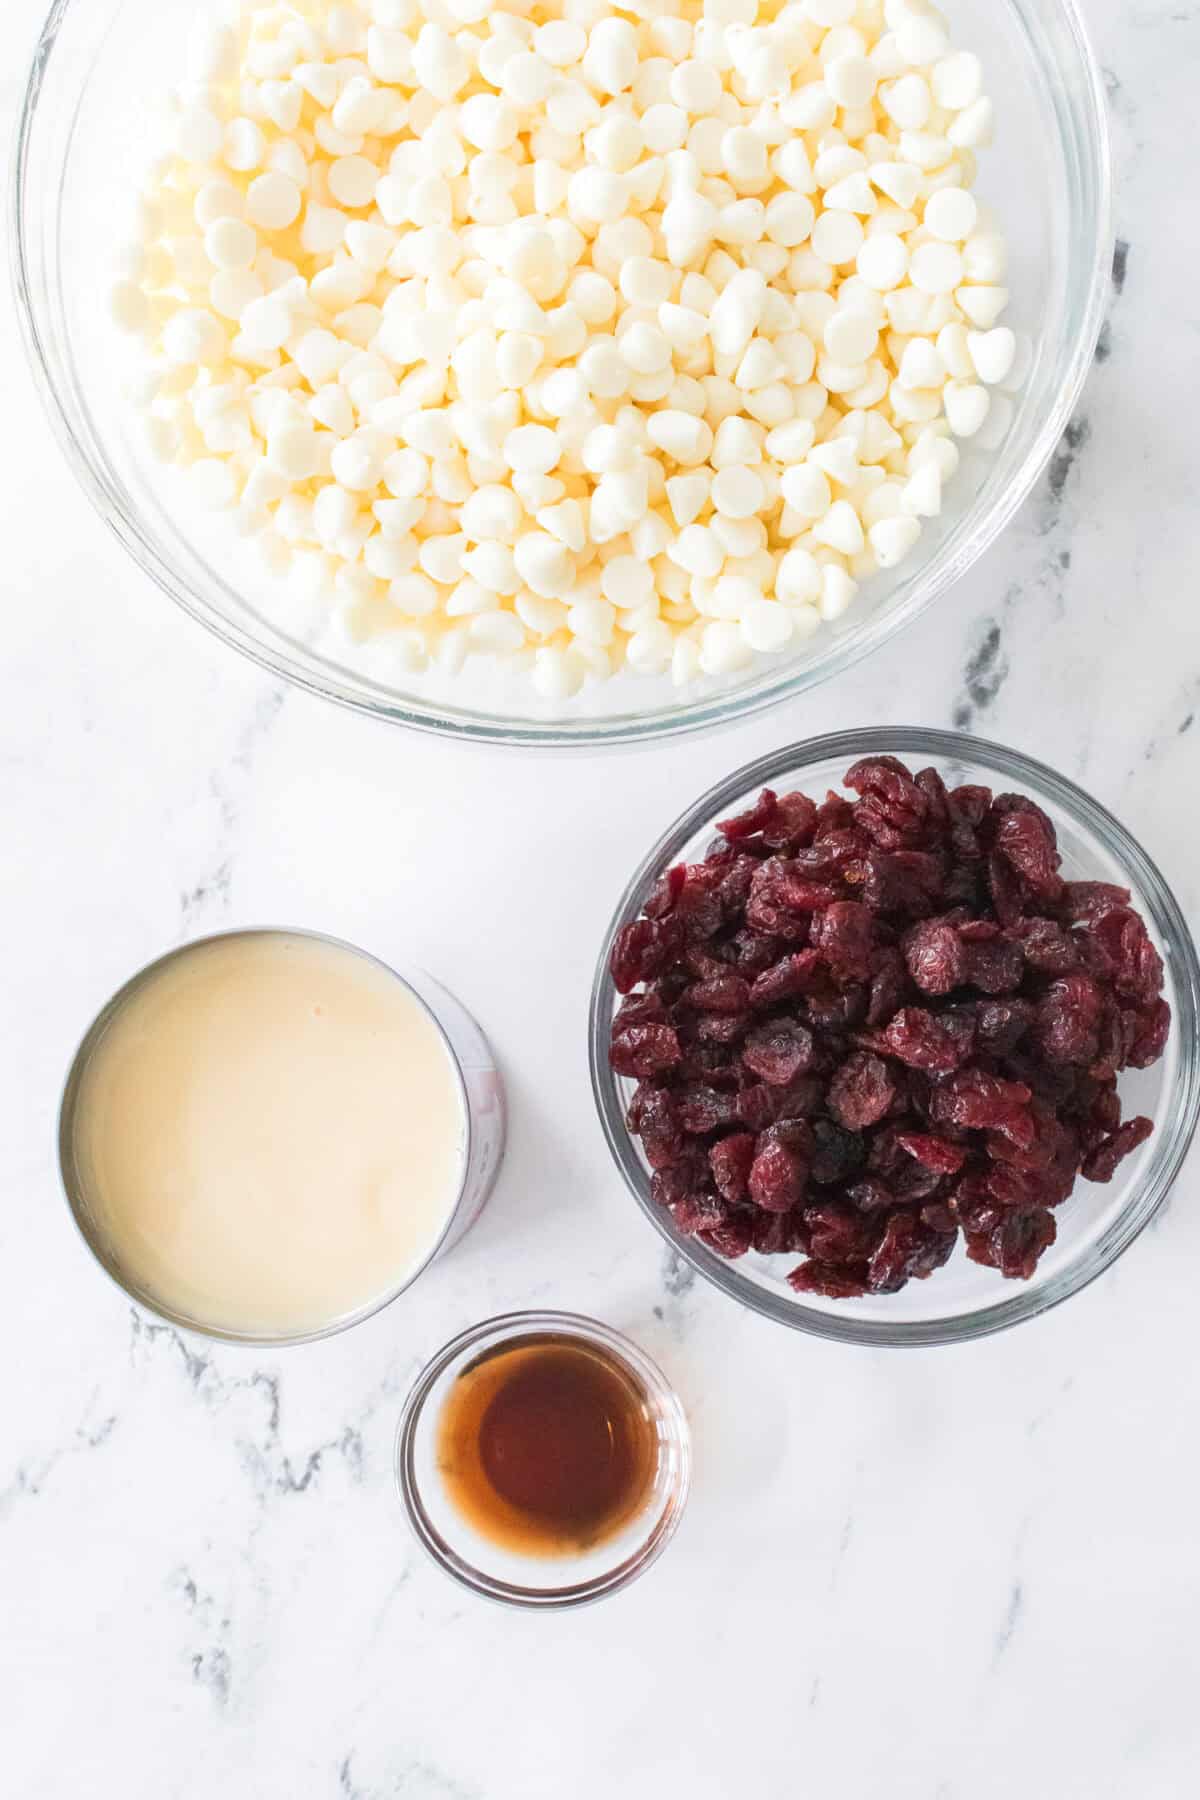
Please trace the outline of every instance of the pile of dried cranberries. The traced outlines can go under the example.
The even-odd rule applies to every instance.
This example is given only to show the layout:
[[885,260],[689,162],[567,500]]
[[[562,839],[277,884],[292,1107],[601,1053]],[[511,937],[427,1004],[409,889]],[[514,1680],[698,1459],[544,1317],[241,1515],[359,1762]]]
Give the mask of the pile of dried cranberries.
[[612,947],[612,977],[624,1000],[612,1020],[611,1067],[638,1082],[627,1116],[653,1170],[652,1191],[680,1228],[729,1258],[750,1250],[805,1256],[788,1278],[794,1290],[838,1297],[891,1292],[943,1265],[962,1230],[968,1256],[1013,1278],[1028,1278],[1057,1233],[1053,1210],[1070,1195],[1078,1174],[1102,1183],[1153,1128],[1144,1116],[1121,1122],[1117,1072],[1151,1065],[1162,1053],[1170,1024],[1159,957],[1125,888],[1061,879],[1054,825],[1029,798],[968,784],[948,790],[932,767],[913,774],[896,758],[876,755],[854,764],[843,783],[857,798],[764,792],[748,812],[720,824],[718,841],[702,863],[671,868]]

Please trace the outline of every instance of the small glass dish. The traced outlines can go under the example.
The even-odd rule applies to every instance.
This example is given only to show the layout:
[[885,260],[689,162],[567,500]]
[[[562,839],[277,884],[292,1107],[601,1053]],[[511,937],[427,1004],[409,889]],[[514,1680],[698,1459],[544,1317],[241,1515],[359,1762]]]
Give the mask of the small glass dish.
[[[836,1341],[882,1346],[924,1346],[979,1337],[1036,1316],[1092,1282],[1128,1247],[1161,1207],[1191,1143],[1200,1111],[1200,963],[1183,914],[1158,869],[1118,820],[1072,782],[1020,752],[954,732],[875,727],[819,737],[778,750],[739,770],[699,799],[655,844],[627,885],[602,948],[593,989],[590,1022],[590,1059],[595,1098],[606,1139],[623,1177],[644,1213],[683,1258],[723,1292],[782,1324]],[[949,786],[968,782],[1028,794],[1056,825],[1065,878],[1102,880],[1128,887],[1164,963],[1164,995],[1172,1010],[1172,1029],[1162,1059],[1149,1069],[1124,1071],[1118,1084],[1125,1116],[1143,1113],[1154,1119],[1155,1131],[1104,1186],[1080,1180],[1070,1198],[1054,1212],[1059,1235],[1029,1281],[1011,1281],[968,1260],[960,1243],[946,1266],[894,1294],[841,1300],[796,1295],[784,1280],[796,1257],[748,1255],[730,1262],[677,1229],[669,1213],[651,1200],[649,1167],[624,1121],[634,1083],[616,1076],[608,1065],[609,1028],[617,997],[608,966],[615,932],[638,915],[660,871],[679,862],[699,860],[711,843],[715,821],[741,812],[766,785],[782,793],[796,788],[821,798],[859,757],[892,753],[913,766],[933,765]]]
[[[505,1314],[474,1325],[446,1344],[419,1374],[406,1401],[397,1432],[395,1467],[400,1495],[417,1540],[447,1574],[483,1597],[511,1605],[539,1609],[559,1609],[588,1603],[620,1590],[642,1574],[666,1548],[682,1517],[690,1484],[690,1436],[682,1405],[659,1368],[629,1339],[592,1318],[570,1313],[538,1310]],[[619,1368],[638,1394],[657,1441],[657,1465],[643,1506],[616,1534],[588,1548],[563,1555],[523,1555],[490,1542],[454,1506],[439,1466],[439,1424],[444,1407],[457,1380],[496,1351],[549,1340],[592,1347]]]
[[197,0],[54,0],[34,53],[13,161],[11,242],[19,313],[36,379],[70,466],[101,515],[138,565],[186,614],[278,677],[376,718],[457,738],[501,744],[562,747],[641,741],[707,729],[793,698],[880,647],[957,582],[1014,515],[1056,447],[1087,375],[1110,292],[1112,232],[1105,93],[1076,0],[958,0],[953,19],[955,42],[981,57],[997,119],[997,143],[981,156],[977,196],[997,212],[1008,236],[1011,307],[1004,320],[1032,343],[1032,361],[1005,434],[994,450],[968,445],[939,517],[928,521],[916,550],[898,569],[871,577],[848,613],[790,654],[766,657],[737,677],[710,677],[682,691],[662,677],[624,673],[586,687],[567,707],[536,698],[529,684],[474,658],[458,674],[408,674],[387,633],[360,645],[325,603],[311,609],[298,583],[270,573],[233,528],[204,511],[185,471],[163,469],[147,450],[141,414],[128,395],[143,369],[101,304],[124,239],[132,235],[137,191],[165,136],[160,104],[182,77],[182,47],[198,9]]

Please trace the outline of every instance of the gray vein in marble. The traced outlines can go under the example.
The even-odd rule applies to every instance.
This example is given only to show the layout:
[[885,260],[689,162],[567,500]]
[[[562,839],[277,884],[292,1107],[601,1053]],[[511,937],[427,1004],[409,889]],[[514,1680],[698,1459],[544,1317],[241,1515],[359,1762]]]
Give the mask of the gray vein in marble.
[[274,1481],[275,1490],[282,1493],[304,1493],[322,1470],[327,1456],[335,1454],[342,1458],[349,1476],[353,1482],[361,1482],[363,1470],[363,1442],[361,1433],[348,1425],[338,1437],[323,1444],[309,1454],[300,1472],[296,1474],[290,1457],[284,1456],[280,1470]]
[[[1002,624],[997,618],[989,617],[978,621],[974,629],[974,646],[968,656],[964,670],[964,696],[954,707],[953,720],[955,728],[962,731],[972,731],[979,714],[987,711],[995,701],[1009,673],[1009,660],[1002,652]],[[1006,607],[1014,596],[1011,589],[1005,600]]]
[[1181,694],[1173,699],[1169,720],[1151,732],[1142,753],[1142,761],[1152,763],[1174,746],[1178,739],[1187,735],[1194,727],[1200,702],[1200,677],[1195,677],[1183,685]]
[[1092,430],[1090,421],[1086,414],[1079,414],[1070,421],[1048,466],[1046,478],[1047,503],[1045,507],[1043,530],[1050,530],[1056,523],[1068,480],[1078,464],[1091,438]]
[[409,1763],[400,1773],[388,1777],[385,1785],[363,1785],[352,1770],[354,1757],[352,1752],[343,1758],[337,1769],[338,1791],[344,1800],[396,1800],[400,1796],[411,1795],[412,1800],[483,1800],[481,1789],[463,1784],[424,1762]]
[[168,1585],[182,1597],[185,1610],[196,1622],[206,1641],[202,1648],[190,1652],[189,1663],[194,1683],[207,1691],[216,1705],[223,1710],[229,1703],[232,1681],[232,1660],[226,1643],[233,1627],[229,1613],[217,1614],[218,1610],[212,1594],[201,1592],[195,1579],[185,1566],[175,1571]]
[[180,1332],[168,1323],[155,1323],[147,1319],[135,1308],[131,1308],[131,1361],[137,1345],[143,1341],[149,1344],[162,1340],[169,1344],[179,1355],[191,1387],[198,1389],[211,1368],[210,1359],[198,1351],[194,1351]]
[[66,1443],[37,1457],[26,1458],[18,1464],[11,1478],[0,1490],[0,1522],[4,1519],[22,1499],[33,1500],[40,1497],[50,1477],[64,1460],[100,1448],[110,1440],[118,1423],[118,1415],[112,1412],[95,1424],[89,1422],[99,1395],[98,1389],[92,1392],[80,1423]]
[[393,1606],[400,1593],[408,1584],[411,1579],[413,1571],[411,1563],[403,1566],[400,1572],[391,1582],[374,1616],[369,1633],[369,1642],[373,1643],[378,1639],[388,1620]]
[[1023,1613],[1024,1605],[1024,1592],[1022,1582],[1017,1578],[1012,1585],[1004,1620],[996,1637],[991,1664],[994,1669],[1008,1650]]
[[[332,1456],[340,1459],[349,1479],[356,1484],[363,1480],[364,1445],[361,1430],[349,1423],[334,1437],[318,1445],[299,1463],[280,1449],[282,1393],[280,1376],[254,1369],[247,1375],[225,1376],[216,1369],[211,1357],[191,1348],[182,1333],[168,1323],[151,1323],[131,1308],[133,1345],[165,1343],[179,1358],[187,1382],[206,1406],[215,1409],[227,1404],[238,1393],[261,1391],[267,1408],[261,1439],[238,1438],[238,1456],[260,1502],[272,1493],[295,1494],[307,1492]],[[390,1390],[390,1376],[385,1376],[380,1394],[368,1400],[361,1411],[364,1423]]]
[[652,1308],[654,1317],[668,1326],[678,1336],[687,1324],[685,1301],[687,1296],[693,1289],[696,1281],[696,1270],[674,1247],[668,1246],[663,1255],[660,1279],[667,1299]]
[[696,1278],[696,1272],[693,1266],[681,1256],[679,1251],[669,1246],[665,1254],[662,1276],[663,1286],[671,1298],[679,1298],[688,1292],[694,1285]]
[[1038,1433],[1047,1420],[1051,1418],[1056,1410],[1059,1401],[1069,1394],[1076,1385],[1075,1375],[1068,1375],[1057,1387],[1054,1398],[1038,1411],[1029,1422],[1026,1428],[1026,1436],[1031,1438]]
[[220,818],[221,830],[212,853],[212,861],[194,884],[180,893],[181,920],[184,938],[191,936],[200,917],[228,910],[233,876],[233,839],[238,825],[240,789],[253,775],[256,760],[284,706],[287,690],[277,685],[260,694],[248,719],[237,733],[229,759],[232,781],[217,772],[210,774],[208,786]]
[[1104,364],[1112,354],[1112,314],[1123,293],[1126,281],[1130,246],[1128,240],[1118,237],[1114,244],[1111,275],[1113,295],[1113,306],[1103,324],[1098,339],[1095,355],[1096,363]]
[[368,1790],[361,1788],[354,1782],[351,1771],[351,1757],[347,1756],[338,1767],[338,1778],[339,1792],[349,1800],[369,1800]]

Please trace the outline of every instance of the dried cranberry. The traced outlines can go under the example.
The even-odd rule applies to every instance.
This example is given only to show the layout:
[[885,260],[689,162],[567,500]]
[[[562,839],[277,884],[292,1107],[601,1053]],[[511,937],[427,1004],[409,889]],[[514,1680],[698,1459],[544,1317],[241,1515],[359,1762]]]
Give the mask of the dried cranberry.
[[887,946],[875,951],[872,957],[866,1024],[873,1026],[885,1024],[904,1002],[910,991],[907,969],[902,955],[898,949]]
[[731,1203],[744,1201],[747,1197],[749,1176],[755,1150],[755,1139],[750,1132],[738,1132],[720,1140],[710,1149],[709,1158],[713,1180],[722,1198]]
[[690,1085],[680,1089],[676,1095],[676,1114],[683,1131],[689,1134],[698,1135],[738,1123],[737,1098],[734,1094],[703,1085]]
[[699,1037],[706,1042],[729,1045],[740,1041],[752,1023],[753,1015],[747,1011],[733,1014],[710,1013],[701,1015],[696,1022],[696,1030]]
[[1059,913],[1069,924],[1090,924],[1111,910],[1125,908],[1130,904],[1131,895],[1128,889],[1112,884],[1095,881],[1065,882],[1059,902]]
[[752,1247],[754,1223],[749,1208],[729,1213],[722,1224],[713,1229],[704,1229],[698,1232],[699,1239],[717,1253],[727,1259],[734,1260],[745,1254]]
[[939,995],[947,994],[967,978],[968,951],[953,926],[937,920],[926,920],[915,925],[906,933],[902,942],[903,952],[909,973],[915,985],[924,992]]
[[820,956],[816,950],[809,949],[786,956],[757,977],[751,986],[750,997],[752,1006],[760,1007],[773,1006],[814,991],[823,979]]
[[851,982],[839,987],[828,985],[811,994],[806,1001],[806,1012],[811,1023],[825,1029],[830,1047],[836,1047],[834,1034],[862,1024],[866,1018],[870,990],[864,984]]
[[772,1213],[759,1210],[755,1213],[752,1223],[752,1248],[763,1255],[807,1253],[809,1246],[809,1233],[802,1214],[795,1211],[787,1213]]
[[868,1256],[878,1236],[877,1222],[854,1208],[832,1200],[823,1200],[818,1204],[805,1206],[803,1216],[809,1234],[810,1254],[819,1262],[839,1263]]
[[1147,1003],[1160,994],[1163,980],[1163,965],[1160,957],[1150,940],[1143,921],[1133,912],[1114,909],[1086,929],[1091,943],[1099,948],[1105,957],[1118,994],[1132,1001]]
[[649,991],[630,996],[622,1000],[613,1017],[612,1032],[615,1037],[633,1026],[668,1023],[666,1009],[660,993]]
[[813,947],[817,949],[838,978],[845,980],[865,979],[869,975],[874,935],[873,918],[869,909],[860,902],[842,901],[828,905],[814,917],[811,934]]
[[866,1149],[863,1139],[858,1133],[845,1130],[827,1120],[819,1120],[813,1124],[814,1147],[810,1173],[812,1181],[821,1185],[830,1185],[846,1181],[856,1174],[865,1159]]
[[636,1091],[628,1113],[629,1129],[640,1137],[647,1160],[653,1169],[662,1169],[678,1159],[684,1150],[684,1140],[672,1097],[665,1088],[644,1084]]
[[847,1188],[847,1199],[862,1212],[873,1212],[891,1209],[896,1205],[896,1195],[891,1187],[875,1176],[869,1176]]
[[862,896],[865,903],[877,912],[923,916],[935,910],[935,901],[944,886],[945,872],[941,859],[933,853],[922,851],[885,851],[875,847],[865,857],[862,869]]
[[614,983],[620,993],[627,994],[633,987],[658,975],[665,969],[680,944],[680,934],[671,919],[660,921],[639,919],[621,928],[614,941],[611,957],[611,969]]
[[670,868],[660,877],[642,909],[646,917],[655,920],[665,916],[671,912],[683,887],[687,873],[687,865],[679,864]]
[[811,1069],[814,1059],[813,1032],[804,1025],[779,1022],[761,1026],[749,1033],[742,1051],[742,1066],[772,1086],[786,1086],[797,1076]]
[[677,1032],[667,1024],[628,1025],[620,1034],[613,1037],[610,1050],[610,1063],[615,1072],[622,1076],[640,1078],[666,1072],[680,1062],[682,1054]]
[[1033,1024],[1037,1013],[1033,1004],[1023,998],[983,1002],[977,1007],[975,1016],[978,1047],[982,1053],[998,1056],[1014,1050]]
[[897,849],[920,838],[929,814],[929,800],[901,762],[891,757],[864,758],[847,772],[843,784],[863,797],[854,809],[855,822],[886,849]]
[[[670,1207],[706,1196],[708,1181],[708,1171],[702,1158],[691,1151],[669,1166],[652,1172],[650,1184],[651,1198],[659,1205]],[[708,1194],[708,1203],[714,1207],[717,1203]]]
[[998,921],[1005,927],[1015,925],[1022,915],[1023,898],[1020,880],[1010,863],[996,852],[991,852],[987,859],[987,883],[993,910]]
[[797,910],[770,898],[766,891],[753,892],[746,908],[745,917],[747,924],[759,933],[799,945],[807,943],[810,922],[809,912]]
[[1014,939],[1020,943],[1026,964],[1038,973],[1056,975],[1070,973],[1078,967],[1079,959],[1078,949],[1072,935],[1053,919],[1041,917],[1021,919],[1013,929]]
[[971,1022],[960,1015],[952,1022],[951,1015],[936,1016],[923,1008],[907,1007],[899,1010],[880,1037],[881,1047],[909,1067],[936,1072],[949,1072],[961,1065],[970,1054],[974,1031]]
[[809,796],[800,792],[792,792],[779,797],[773,818],[762,830],[763,842],[773,848],[795,850],[811,844],[817,821],[817,807]]
[[989,1193],[998,1205],[1025,1211],[1038,1209],[1046,1203],[1049,1187],[1045,1172],[1036,1170],[1030,1171],[1020,1170],[1004,1164],[996,1164],[989,1169],[986,1177]]
[[779,1122],[806,1119],[815,1112],[822,1098],[822,1085],[818,1077],[800,1076],[785,1086],[772,1086],[766,1083],[757,1083],[743,1089],[738,1096],[739,1120],[751,1130],[761,1131]]
[[848,825],[844,828],[828,829],[818,832],[810,846],[797,849],[784,865],[796,879],[806,882],[834,880],[843,876],[847,868],[861,860],[869,848],[869,844],[858,831]]
[[736,920],[742,916],[752,887],[754,877],[760,865],[758,859],[752,855],[740,853],[733,856],[724,870],[717,890],[717,894],[724,916]]
[[787,1212],[802,1200],[809,1165],[798,1149],[782,1141],[771,1140],[762,1143],[754,1157],[749,1176],[750,1198],[765,1211]]
[[853,824],[854,811],[853,804],[832,790],[827,790],[826,797],[818,806],[814,840],[821,840],[833,833],[849,829]]
[[750,988],[748,982],[741,976],[729,972],[714,975],[690,987],[683,996],[688,1004],[699,1011],[723,1014],[732,1014],[749,1010]]
[[1121,1107],[1115,1084],[1096,1084],[1095,1093],[1088,1102],[1081,1094],[1081,1101],[1085,1106],[1079,1129],[1081,1145],[1085,1153],[1098,1146],[1101,1141],[1115,1131],[1121,1122]]
[[966,1234],[980,1235],[988,1233],[1003,1218],[1003,1209],[996,1202],[990,1191],[988,1175],[968,1172],[961,1177],[949,1197],[947,1204]]
[[958,1173],[966,1160],[967,1152],[964,1146],[952,1143],[931,1134],[915,1132],[903,1132],[898,1135],[898,1141],[905,1150],[928,1170],[939,1175]]
[[685,1235],[697,1235],[720,1229],[726,1221],[727,1213],[723,1205],[712,1196],[700,1193],[687,1195],[669,1203],[667,1208],[677,1228]]
[[913,1213],[901,1210],[892,1213],[886,1222],[882,1237],[869,1258],[868,1285],[872,1293],[897,1292],[911,1278],[924,1279],[944,1264],[954,1250],[956,1231],[937,1231]]
[[879,1057],[867,1051],[860,1051],[851,1055],[836,1072],[830,1084],[827,1099],[830,1112],[849,1131],[862,1131],[884,1118],[892,1104],[896,1091],[895,1083],[887,1064]]
[[687,1044],[684,1057],[674,1075],[680,1082],[711,1086],[736,1091],[738,1084],[736,1071],[730,1064],[728,1047],[716,1042],[705,1039]]
[[781,946],[776,939],[749,928],[743,928],[731,936],[722,948],[731,963],[743,977],[752,981],[765,972],[777,962]]
[[865,1263],[838,1265],[809,1261],[800,1265],[787,1276],[788,1284],[798,1293],[810,1293],[833,1299],[844,1299],[862,1296],[868,1292],[867,1267]]
[[978,1068],[959,1070],[937,1086],[931,1097],[931,1118],[939,1124],[970,1128],[1003,1130],[1015,1110],[1024,1113],[1032,1098],[1031,1090],[1023,1084],[1003,1079]]
[[1125,1122],[1086,1156],[1082,1165],[1082,1173],[1087,1180],[1100,1183],[1109,1181],[1121,1161],[1147,1139],[1153,1131],[1153,1123],[1149,1118],[1139,1116]]
[[966,970],[966,982],[988,996],[1001,996],[1015,992],[1020,986],[1024,973],[1025,958],[1020,943],[996,939],[995,941],[970,943],[965,946]]
[[1057,872],[1061,859],[1058,855],[1053,828],[1040,812],[1011,811],[999,820],[994,836],[995,850],[1015,869],[1031,892],[1044,899],[1053,900],[1061,894],[1062,882]]
[[1036,1027],[1037,1040],[1043,1055],[1053,1063],[1088,1064],[1095,1059],[1099,1045],[1099,1030],[1102,1013],[1102,995],[1096,982],[1091,976],[1076,974],[1060,978],[1052,983],[1038,1005]]
[[689,942],[696,943],[711,939],[724,923],[724,911],[720,892],[725,873],[723,868],[705,865],[691,865],[688,870],[669,922],[676,924]]
[[1135,1015],[1127,1061],[1128,1066],[1139,1069],[1147,1068],[1160,1059],[1165,1047],[1170,1030],[1171,1011],[1167,1001],[1160,999]]
[[916,784],[926,796],[929,803],[929,819],[938,826],[943,827],[949,819],[949,804],[947,790],[939,771],[930,765],[918,771],[914,777]]
[[1019,1212],[1009,1210],[1003,1213],[998,1223],[985,1233],[967,1233],[967,1254],[972,1260],[998,1269],[1001,1274],[1010,1279],[1030,1279],[1042,1254],[1056,1239],[1056,1224],[1051,1214],[1043,1210]]
[[896,1202],[904,1205],[921,1203],[945,1193],[949,1177],[938,1170],[926,1167],[914,1159],[910,1159],[907,1164],[892,1176],[889,1183],[894,1192]]
[[947,801],[951,817],[967,825],[973,830],[979,830],[991,809],[993,799],[992,790],[985,786],[974,784],[961,784],[948,792]]
[[774,821],[777,811],[777,798],[772,790],[765,788],[751,807],[743,813],[717,823],[717,830],[730,841],[737,842],[761,832]]

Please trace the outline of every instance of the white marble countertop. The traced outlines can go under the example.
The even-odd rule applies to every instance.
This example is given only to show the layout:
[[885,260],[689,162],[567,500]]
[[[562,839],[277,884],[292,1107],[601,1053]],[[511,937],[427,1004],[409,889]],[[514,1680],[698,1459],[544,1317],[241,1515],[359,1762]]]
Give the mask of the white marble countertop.
[[[999,545],[903,639],[812,698],[715,738],[590,762],[482,754],[374,726],[275,685],[185,621],[134,569],[76,491],[39,412],[8,309],[0,322],[6,430],[0,517],[9,563],[0,741],[7,848],[0,891],[6,954],[0,1147],[0,1790],[18,1800],[390,1800],[640,1800],[837,1795],[843,1800],[1179,1800],[1196,1789],[1197,1464],[1186,1397],[1200,1237],[1200,1163],[1193,1159],[1159,1222],[1104,1279],[1044,1319],[967,1348],[904,1354],[846,1350],[771,1327],[674,1267],[616,1179],[592,1113],[582,1032],[594,949],[629,862],[704,784],[790,735],[879,720],[964,725],[1027,749],[1080,780],[1132,826],[1195,918],[1200,905],[1196,804],[1200,694],[1195,578],[1196,250],[1179,141],[1192,139],[1200,12],[1189,0],[1091,0],[1092,24],[1112,95],[1121,240],[1106,345],[1054,467]],[[502,1181],[481,1226],[401,1304],[340,1339],[274,1356],[205,1345],[141,1317],[95,1272],[56,1189],[52,1118],[71,1041],[92,1009],[132,967],[188,934],[253,920],[325,927],[445,973],[491,1034],[507,1075],[513,1129]],[[694,1499],[672,1551],[626,1595],[576,1615],[522,1617],[471,1599],[426,1563],[402,1521],[389,1466],[399,1401],[420,1360],[471,1319],[532,1303],[591,1310],[635,1334],[678,1383],[694,1422]],[[3,109],[15,108],[22,58],[0,75]],[[9,0],[30,42],[41,0]]]

